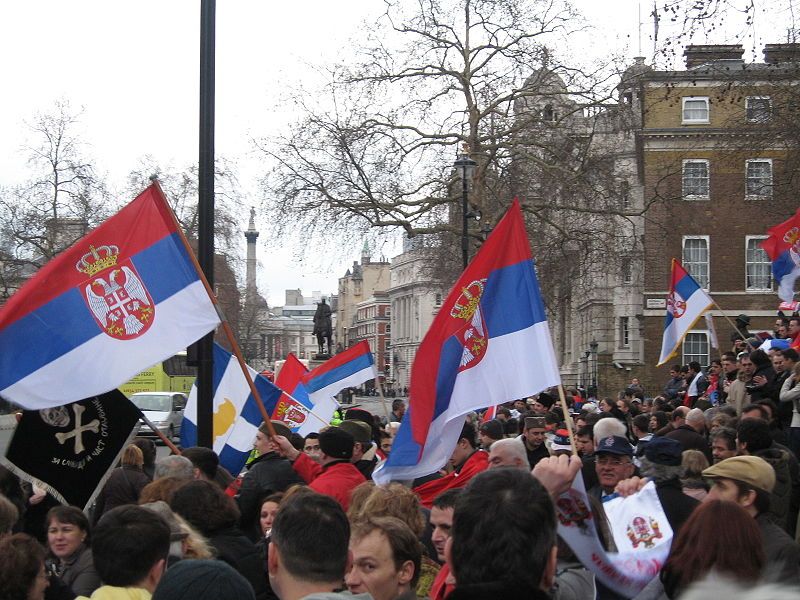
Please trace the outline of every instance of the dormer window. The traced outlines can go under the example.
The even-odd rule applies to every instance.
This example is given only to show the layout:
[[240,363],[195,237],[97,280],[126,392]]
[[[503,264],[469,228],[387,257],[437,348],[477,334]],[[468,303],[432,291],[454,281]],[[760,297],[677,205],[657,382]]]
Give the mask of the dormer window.
[[546,104],[542,112],[542,117],[543,121],[548,122],[555,122],[557,119],[557,114],[554,110],[552,104]]
[[709,123],[709,97],[684,97],[682,100],[682,123],[686,124],[703,123]]

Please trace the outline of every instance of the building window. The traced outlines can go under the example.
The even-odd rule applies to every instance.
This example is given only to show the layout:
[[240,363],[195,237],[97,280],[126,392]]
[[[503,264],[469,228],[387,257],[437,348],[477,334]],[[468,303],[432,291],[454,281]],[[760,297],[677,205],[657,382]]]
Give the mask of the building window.
[[435,296],[435,306],[441,306],[442,302],[442,294],[440,293],[436,293]]
[[772,109],[770,96],[758,96],[756,97],[746,97],[746,117],[748,122],[755,123],[761,123],[768,122],[771,118],[771,113]]
[[749,198],[770,198],[772,195],[772,159],[754,159],[746,161],[746,196]]
[[703,289],[709,290],[709,243],[708,236],[684,236],[683,243],[682,261],[683,265],[692,276]]
[[626,180],[621,183],[620,189],[622,204],[622,209],[629,209],[631,205],[630,190],[630,185]]
[[556,122],[558,118],[558,115],[551,104],[546,104],[542,112],[542,117],[543,121],[548,122]]
[[762,236],[747,236],[746,241],[746,291],[772,291],[771,268],[771,262],[767,254],[759,245],[766,238]]
[[708,97],[684,97],[682,100],[682,123],[709,123],[709,101]]
[[705,367],[709,364],[709,341],[707,332],[689,332],[684,339],[683,346],[683,364],[687,364],[694,361]]
[[632,263],[631,259],[627,257],[623,257],[621,260],[621,278],[623,284],[631,284],[633,281],[633,274]]
[[685,199],[709,199],[709,160],[690,159],[683,161],[682,170],[682,194]]
[[630,331],[629,327],[630,323],[630,317],[619,317],[619,344],[620,348],[630,348]]

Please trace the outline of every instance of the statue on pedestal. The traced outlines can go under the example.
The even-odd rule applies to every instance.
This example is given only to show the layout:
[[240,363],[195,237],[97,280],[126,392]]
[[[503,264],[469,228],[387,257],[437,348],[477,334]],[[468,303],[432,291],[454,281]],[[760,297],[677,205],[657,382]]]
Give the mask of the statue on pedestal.
[[[332,321],[331,316],[332,312],[330,308],[326,303],[324,297],[318,304],[313,320],[314,325],[313,334],[316,336],[318,344],[318,354],[316,358],[320,359],[325,358],[330,358],[332,347]],[[327,340],[327,353],[325,350],[324,340]]]

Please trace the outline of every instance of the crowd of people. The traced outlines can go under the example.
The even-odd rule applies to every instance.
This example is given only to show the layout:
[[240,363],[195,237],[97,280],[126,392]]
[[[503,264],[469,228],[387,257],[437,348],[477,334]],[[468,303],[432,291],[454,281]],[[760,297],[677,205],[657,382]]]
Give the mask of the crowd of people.
[[[669,555],[659,574],[635,597],[639,600],[708,598],[708,589],[723,589],[730,598],[800,598],[800,466],[800,357],[792,347],[759,348],[758,339],[736,339],[734,348],[704,370],[698,363],[672,366],[669,381],[652,396],[636,378],[614,399],[568,389],[562,405],[557,389],[495,407],[494,416],[468,414],[447,466],[441,471],[411,482],[375,485],[371,474],[390,454],[406,405],[398,398],[384,420],[360,408],[349,408],[334,425],[302,438],[279,421],[259,428],[252,457],[242,474],[227,473],[212,450],[196,447],[157,460],[154,442],[140,438],[126,448],[88,515],[75,507],[57,505],[50,496],[5,471],[0,474],[0,598],[11,600],[108,600],[299,599],[373,598],[377,600],[504,598],[613,599],[624,597],[605,586],[558,535],[554,503],[581,474],[604,548],[611,553],[617,549],[603,505],[610,499],[634,494],[651,480],[673,534]],[[782,324],[787,334],[800,335],[800,318]]]

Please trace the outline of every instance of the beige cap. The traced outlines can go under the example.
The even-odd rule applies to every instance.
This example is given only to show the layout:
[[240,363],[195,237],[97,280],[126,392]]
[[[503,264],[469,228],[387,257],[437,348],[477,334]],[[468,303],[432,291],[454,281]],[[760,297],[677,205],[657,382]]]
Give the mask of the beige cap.
[[776,479],[773,467],[763,459],[756,456],[747,455],[731,457],[709,467],[702,472],[702,476],[710,479],[724,478],[738,481],[758,489],[771,493],[775,486]]
[[351,434],[356,442],[363,443],[370,443],[372,436],[372,431],[369,425],[368,425],[362,421],[356,420],[344,420],[339,424],[339,428]]

